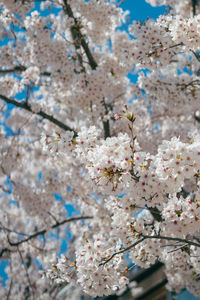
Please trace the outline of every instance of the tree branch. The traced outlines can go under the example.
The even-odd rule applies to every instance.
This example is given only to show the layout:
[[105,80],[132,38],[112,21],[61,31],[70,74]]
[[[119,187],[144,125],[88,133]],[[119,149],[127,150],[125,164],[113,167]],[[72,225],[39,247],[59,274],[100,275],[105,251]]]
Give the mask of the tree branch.
[[196,9],[197,1],[195,0],[191,0],[192,4],[192,6],[193,18],[196,14]]
[[161,239],[168,240],[177,241],[189,244],[190,245],[197,246],[195,247],[200,247],[200,244],[186,239],[178,238],[168,237],[157,235],[151,236],[141,235],[145,238],[143,239]]
[[0,221],[0,230],[4,230],[10,233],[15,233],[19,235],[29,236],[27,235],[29,234],[22,233],[17,231],[13,229],[8,228],[3,226],[3,223],[2,225]]
[[[74,41],[75,49],[79,49],[81,45],[88,59],[88,62],[92,70],[95,70],[98,66],[89,48],[88,44],[85,39],[85,38],[81,32],[80,25],[78,21],[74,16],[73,12],[70,5],[68,4],[67,0],[63,0],[64,6],[63,4],[63,9],[66,14],[71,18],[73,18],[74,22],[74,26],[73,24],[70,29],[71,30],[71,34]],[[74,137],[76,137],[77,133],[69,127],[61,122],[55,119],[51,116],[41,111],[37,114],[39,115],[60,127],[61,128],[65,130],[74,131]],[[8,73],[19,72],[25,71],[27,69],[23,66],[17,66],[13,68],[5,70],[0,70],[0,73],[4,74]],[[109,121],[104,121],[103,123],[104,131],[104,135],[105,139],[110,136],[110,126]],[[33,113],[34,113],[28,105],[19,106],[18,104],[11,102],[16,106],[17,106],[25,109]],[[77,54],[80,65],[82,66],[82,70],[84,71],[83,60],[80,54],[79,53]],[[48,76],[51,74],[47,72],[44,72],[40,75]],[[6,101],[5,97],[4,99],[2,99],[8,103],[12,103],[8,101],[8,97]],[[13,102],[14,100],[9,99]],[[2,94],[2,97],[0,98],[4,97]]]
[[[110,129],[109,120],[105,120],[107,121],[103,121],[104,135],[104,139],[106,139],[106,138],[111,136],[110,131]],[[105,111],[106,116],[109,112],[109,108],[107,103],[106,103],[104,98],[103,98],[102,103],[103,107],[104,105]]]
[[[64,6],[63,4],[63,9],[66,14],[71,18],[73,18],[74,22],[74,24],[75,25],[71,26],[71,34],[74,41],[74,44],[76,49],[80,48],[80,44],[81,45],[88,59],[89,64],[92,70],[95,70],[97,67],[98,66],[89,48],[88,44],[85,40],[85,37],[82,35],[78,20],[75,18],[72,10],[70,5],[68,4],[67,0],[63,0]],[[104,138],[110,137],[110,126],[109,121],[105,121],[103,122],[104,134]],[[81,58],[79,54],[78,57],[78,58],[81,65],[84,71],[84,68],[82,64],[83,63],[82,56]]]
[[[27,267],[25,262],[24,261],[22,254],[19,248],[17,248],[18,250],[19,255],[23,266],[25,271],[29,286],[28,287],[28,294],[30,293],[29,290],[31,289],[32,299],[34,300],[34,294],[33,287],[31,283],[30,277],[28,271],[28,267]],[[30,286],[30,289],[29,288]]]
[[161,222],[162,221],[162,217],[161,213],[158,209],[157,207],[151,208],[153,207],[147,207],[148,211],[149,210],[156,221]]
[[[177,238],[161,236],[159,235],[149,236],[141,234],[141,239],[137,240],[136,242],[125,248],[124,248],[121,250],[114,253],[107,259],[103,262],[99,264],[99,266],[104,265],[110,261],[117,255],[125,252],[129,250],[142,242],[146,239],[160,239],[176,241],[183,242],[183,243],[198,247],[200,247],[200,244],[197,243],[186,239]],[[175,244],[174,246],[176,246]]]
[[68,0],[63,0],[64,6],[63,4],[63,9],[66,14],[71,18],[73,18],[74,22],[74,24],[75,25],[71,26],[71,31],[72,37],[76,46],[77,38],[79,42],[84,50],[89,62],[89,64],[94,71],[97,67],[97,64],[93,56],[83,35],[82,34],[80,29],[78,20],[74,17],[73,12],[70,6],[67,1]]
[[9,252],[10,254],[11,250],[8,248],[4,248],[0,250],[0,257],[2,257],[4,253]]
[[10,283],[8,292],[6,300],[9,300],[12,288],[13,284],[13,280],[11,280]]
[[15,100],[9,98],[3,95],[0,95],[0,98],[6,102],[7,103],[11,104],[15,106],[26,110],[34,114],[36,114],[40,116],[45,119],[49,120],[52,124],[53,123],[59,127],[65,130],[66,131],[70,131],[74,132],[74,137],[76,137],[78,133],[71,128],[65,124],[60,121],[56,119],[52,116],[46,113],[41,110],[38,112],[36,112],[32,111],[31,107],[25,102],[19,102]]
[[110,133],[110,131],[109,120],[105,121],[103,121],[104,135],[104,139],[106,139],[106,138],[111,136]]
[[199,63],[200,61],[200,55],[198,53],[200,52],[196,52],[191,49],[189,50],[193,53],[195,57],[198,61]]
[[[7,69],[0,69],[0,74],[14,73],[17,72],[15,73],[20,72],[24,72],[27,68],[23,66],[19,66],[21,65],[17,66],[13,67],[15,68]],[[39,75],[46,76],[51,76],[51,73],[49,72],[43,71],[45,72],[43,72]]]
[[26,70],[27,69],[23,66],[16,66],[16,67],[9,69],[0,69],[0,74],[12,73],[17,72],[22,72]]
[[[26,238],[18,241],[19,242],[13,242],[9,241],[9,245],[12,246],[16,247],[25,242],[27,242],[32,239],[45,234],[49,230],[45,229],[44,230],[38,231],[30,235]],[[91,219],[94,217],[90,216],[79,216],[77,217],[72,217],[64,220],[60,222],[56,222],[52,227],[51,225],[51,229],[53,229],[70,222],[75,221],[87,219]],[[4,250],[1,250],[0,255],[1,253]],[[4,252],[6,251],[5,249]]]
[[127,247],[114,253],[107,259],[103,262],[99,264],[99,266],[104,265],[110,261],[117,255],[125,252],[129,250],[137,245],[143,241],[144,241],[145,238],[142,238],[139,240]]

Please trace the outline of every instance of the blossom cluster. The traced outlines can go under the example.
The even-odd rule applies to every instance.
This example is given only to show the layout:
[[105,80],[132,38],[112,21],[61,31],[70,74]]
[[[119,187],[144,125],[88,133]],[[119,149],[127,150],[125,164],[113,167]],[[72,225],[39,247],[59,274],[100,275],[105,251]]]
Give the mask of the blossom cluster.
[[59,282],[65,281],[70,282],[74,281],[76,276],[77,283],[82,287],[83,291],[92,296],[97,296],[109,295],[124,287],[124,286],[128,284],[128,279],[123,276],[123,269],[120,270],[121,256],[116,257],[110,264],[102,265],[102,259],[107,257],[113,251],[110,249],[105,251],[105,243],[102,238],[97,236],[93,243],[87,241],[83,247],[76,252],[76,261],[72,262],[71,263],[67,257],[62,257],[56,265],[54,265],[52,269],[47,271],[46,276]]
[[105,140],[101,140],[101,143],[93,147],[90,147],[86,155],[87,167],[88,172],[91,179],[96,184],[104,189],[106,188],[109,190],[120,190],[120,186],[125,185],[130,175],[129,170],[131,169],[132,161],[132,154],[130,146],[130,137],[126,134],[121,133],[116,137],[112,137]]

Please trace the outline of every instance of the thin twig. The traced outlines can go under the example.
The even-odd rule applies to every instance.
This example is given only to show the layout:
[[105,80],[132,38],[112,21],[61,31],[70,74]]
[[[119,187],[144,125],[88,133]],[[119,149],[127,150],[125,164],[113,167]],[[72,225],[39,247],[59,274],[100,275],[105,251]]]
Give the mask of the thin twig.
[[121,0],[116,6],[118,7],[126,1],[127,0]]
[[[179,46],[184,46],[184,43],[180,42],[182,43],[175,44],[166,48],[163,48],[164,51],[174,48],[178,47]],[[151,56],[152,55],[157,54],[157,49],[161,48],[159,47],[153,48],[156,49],[149,53],[146,53],[147,56]]]
[[186,239],[178,238],[168,237],[157,235],[151,236],[141,235],[145,238],[143,239],[159,239],[170,240],[182,242],[186,243],[190,245],[197,246],[195,247],[200,247],[200,244],[197,243]]
[[6,193],[10,193],[10,190],[9,189],[5,189],[2,185],[0,185],[0,189],[4,192]]
[[12,251],[8,248],[4,248],[0,250],[0,257],[3,257],[4,253],[8,252],[9,253]]
[[56,223],[58,223],[58,221],[56,217],[50,212],[47,213],[53,218]]
[[34,300],[34,293],[30,278],[26,264],[24,261],[22,254],[18,246],[17,249],[20,256],[22,264],[23,264],[27,278],[28,282],[32,292],[32,297]]
[[177,44],[175,44],[166,48],[163,49],[166,50],[174,48],[180,46],[184,46],[184,44],[185,43],[181,42]]
[[199,55],[197,51],[197,53],[191,49],[190,50],[194,55],[198,61],[199,63],[200,61],[200,55]]
[[10,283],[8,292],[6,300],[9,300],[12,288],[13,284],[13,280],[11,280]]
[[0,222],[0,229],[7,231],[11,233],[15,233],[19,235],[29,236],[27,235],[29,234],[22,233],[17,231],[13,229],[10,229],[6,227],[2,224]]
[[116,255],[121,254],[129,250],[137,245],[142,242],[145,238],[142,238],[139,240],[127,247],[122,249],[123,250],[120,250],[114,253],[107,259],[103,262],[99,264],[99,266],[104,265],[113,259]]
[[104,265],[110,261],[117,255],[125,252],[129,250],[142,242],[147,239],[159,239],[170,240],[182,242],[186,243],[187,244],[183,246],[190,245],[195,246],[200,248],[200,244],[197,243],[186,239],[177,238],[161,236],[159,235],[149,236],[141,234],[140,237],[142,238],[129,246],[121,250],[114,253],[107,259],[103,262],[98,265]]
[[[181,246],[172,250],[171,250],[166,253],[171,253],[181,249],[185,247],[186,246],[188,245],[186,244],[185,244]],[[173,246],[176,247],[176,245]]]
[[[41,235],[44,235],[49,230],[45,229],[44,230],[38,231],[30,235],[26,238],[18,241],[19,242],[13,242],[9,241],[9,245],[12,246],[18,246],[23,243],[28,241]],[[51,229],[53,229],[70,222],[75,221],[88,219],[92,219],[94,217],[90,216],[80,216],[78,217],[72,217],[64,220],[60,222],[56,222],[52,227],[51,225]]]

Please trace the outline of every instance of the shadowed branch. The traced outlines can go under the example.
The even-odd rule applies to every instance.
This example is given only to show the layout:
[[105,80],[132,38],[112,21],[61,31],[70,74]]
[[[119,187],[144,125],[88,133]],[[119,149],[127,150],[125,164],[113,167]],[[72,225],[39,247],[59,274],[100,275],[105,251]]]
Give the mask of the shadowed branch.
[[[11,242],[9,239],[9,245],[12,246],[18,246],[23,243],[33,239],[41,235],[43,235],[49,231],[47,229],[43,229],[45,230],[38,231],[30,235],[26,238],[18,241],[19,242]],[[79,216],[77,217],[72,217],[64,220],[60,222],[56,222],[52,227],[51,225],[51,229],[53,229],[70,222],[75,221],[88,219],[92,219],[94,217],[90,216]]]
[[25,102],[19,102],[15,100],[9,98],[3,95],[0,95],[0,98],[6,102],[6,103],[11,104],[15,106],[26,110],[32,113],[40,116],[43,118],[48,120],[52,123],[53,123],[59,127],[65,130],[66,131],[70,131],[74,132],[74,137],[78,136],[77,135],[77,132],[75,131],[67,125],[60,121],[56,119],[52,116],[46,113],[41,110],[38,112],[34,112],[29,105]]
[[150,236],[144,235],[141,234],[140,236],[141,238],[129,246],[118,251],[112,254],[109,258],[105,260],[101,263],[98,265],[104,265],[110,261],[117,255],[125,252],[133,248],[137,245],[144,241],[144,240],[149,239],[160,239],[172,241],[176,241],[185,243],[187,245],[195,246],[200,248],[200,243],[197,243],[186,239],[178,238],[168,237],[157,235]]

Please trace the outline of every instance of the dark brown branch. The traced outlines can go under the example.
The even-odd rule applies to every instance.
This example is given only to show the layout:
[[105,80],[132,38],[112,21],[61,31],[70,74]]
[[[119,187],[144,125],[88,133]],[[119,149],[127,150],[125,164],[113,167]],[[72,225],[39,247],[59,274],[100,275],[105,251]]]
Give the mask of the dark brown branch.
[[19,235],[29,236],[27,235],[29,234],[22,233],[17,231],[13,229],[12,229],[2,226],[2,223],[0,226],[0,230],[4,230],[10,233],[15,233]]
[[195,236],[194,235],[194,239],[198,241],[200,244],[200,238]]
[[114,253],[107,259],[103,262],[99,264],[99,266],[104,265],[113,259],[116,255],[121,254],[129,250],[137,245],[143,241],[144,241],[145,238],[142,238],[139,240],[127,247],[122,249],[123,250],[120,250]]
[[162,217],[161,212],[157,209],[159,208],[154,207],[156,208],[148,207],[146,208],[149,210],[156,221],[161,222],[162,221]]
[[114,253],[107,259],[103,262],[98,265],[104,265],[110,261],[117,255],[125,252],[129,250],[142,242],[146,239],[159,239],[175,241],[182,242],[186,244],[187,244],[198,247],[200,248],[200,244],[197,243],[186,239],[177,238],[161,236],[159,235],[149,236],[141,234],[141,238],[134,243],[127,247],[122,249],[123,250],[118,251]]
[[31,283],[30,277],[28,272],[28,268],[24,260],[21,252],[19,248],[17,248],[18,250],[19,255],[23,266],[25,271],[29,286],[31,288],[32,296],[33,300],[34,300],[34,294],[33,287]]
[[107,139],[105,138],[112,136],[110,134],[110,130],[109,121],[108,120],[103,122],[104,132],[104,139]]
[[[49,230],[45,229],[44,230],[38,231],[34,233],[26,238],[18,241],[19,242],[13,242],[9,241],[9,245],[12,246],[18,246],[23,243],[33,239],[41,235],[44,235]],[[75,221],[88,219],[92,219],[94,217],[90,216],[79,216],[77,217],[72,217],[64,220],[60,222],[56,222],[52,227],[51,225],[51,229],[53,229],[70,222]]]
[[[9,69],[0,69],[0,74],[14,73],[23,72],[27,69],[26,67],[22,66],[16,66],[16,67]],[[45,72],[43,72],[39,75],[44,76],[51,76],[51,73],[49,72],[43,71]]]
[[191,245],[198,247],[200,247],[200,244],[197,243],[186,239],[169,237],[162,236],[158,235],[151,236],[141,235],[145,238],[143,239],[160,239],[175,241],[183,242],[188,244]]
[[85,52],[88,59],[90,65],[93,70],[95,70],[97,68],[97,64],[92,55],[89,48],[87,43],[86,42],[84,38],[81,39],[81,44]]
[[184,46],[184,44],[185,43],[181,42],[177,44],[175,44],[166,48],[163,49],[166,50],[174,48],[180,46]]
[[200,62],[200,54],[199,56],[198,52],[196,52],[191,49],[189,50],[194,54],[195,58],[199,61],[197,62]]
[[[193,80],[188,83],[176,83],[174,84],[184,90],[185,89],[188,87],[192,86],[193,87],[196,85],[200,85],[200,80],[198,79],[194,80]],[[163,85],[161,84],[170,86],[175,83],[172,82],[173,83],[168,82],[164,82],[164,81],[157,80],[157,84],[158,83],[161,85]]]
[[[184,43],[180,42],[182,43],[175,44],[166,48],[162,49],[165,51],[169,49],[175,48],[179,46],[184,46]],[[157,48],[153,51],[151,51],[147,53],[145,53],[147,57],[148,56],[149,57],[155,54],[157,54],[157,49],[161,48],[159,47]]]
[[0,184],[0,189],[5,193],[10,193],[10,190],[5,188],[1,185]]
[[66,131],[73,131],[74,133],[74,137],[76,137],[78,133],[71,128],[65,124],[60,121],[56,119],[52,116],[46,113],[41,110],[38,112],[36,112],[32,111],[31,107],[25,102],[19,102],[15,100],[9,98],[3,95],[0,95],[0,98],[6,102],[10,104],[12,104],[17,107],[24,109],[34,114],[36,114],[40,116],[45,119],[49,120],[52,124],[53,123],[59,127],[65,130]]
[[16,67],[9,69],[0,69],[0,74],[5,74],[9,73],[22,72],[26,70],[27,69],[23,66],[16,66]]
[[[109,120],[105,120],[107,121],[103,121],[104,135],[104,139],[106,139],[106,138],[111,136],[110,131],[110,129]],[[105,111],[106,116],[109,112],[109,105],[106,103],[104,98],[103,98],[102,103],[103,107],[104,105]]]
[[195,0],[191,0],[192,4],[192,6],[193,18],[196,14],[196,9],[197,1]]
[[3,257],[4,253],[8,252],[9,253],[12,251],[8,248],[4,248],[0,250],[0,257]]
[[78,20],[75,18],[72,10],[70,6],[67,1],[68,0],[63,0],[64,5],[63,8],[64,12],[71,18],[73,18],[74,22],[74,24],[71,28],[72,37],[76,46],[76,42],[78,41],[84,50],[89,62],[89,64],[94,71],[97,67],[97,64],[92,54],[84,37],[81,32]]
[[[81,32],[80,25],[78,21],[74,16],[73,12],[70,5],[68,4],[67,0],[63,0],[64,6],[63,4],[63,9],[66,14],[71,18],[73,18],[74,22],[74,24],[75,25],[71,26],[71,34],[74,41],[75,48],[78,49],[79,49],[81,45],[88,59],[88,62],[92,70],[95,70],[97,67],[98,66],[89,48],[88,44],[85,39]],[[109,121],[105,121],[103,122],[104,132],[104,138],[110,137],[110,126]],[[82,57],[79,55],[78,54],[78,59],[82,68],[83,72],[84,70]]]
[[9,300],[12,288],[13,284],[13,282],[11,279],[8,292],[6,300]]
[[171,253],[177,251],[177,250],[185,248],[187,245],[188,244],[185,244],[183,245],[180,246],[178,248],[177,245],[172,245],[173,247],[177,247],[177,248],[174,249],[167,252],[167,253]]

